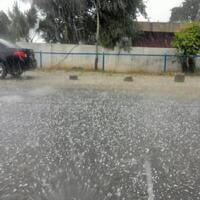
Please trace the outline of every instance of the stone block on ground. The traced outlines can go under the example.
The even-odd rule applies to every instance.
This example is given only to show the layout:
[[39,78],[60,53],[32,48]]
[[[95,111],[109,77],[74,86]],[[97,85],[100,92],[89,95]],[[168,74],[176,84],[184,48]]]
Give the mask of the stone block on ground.
[[129,77],[125,77],[124,80],[126,82],[133,82],[133,77],[131,76],[127,76]]
[[76,75],[70,75],[69,78],[71,80],[78,80],[78,76]]
[[183,73],[177,73],[175,76],[174,81],[177,82],[181,83],[185,81],[185,74]]

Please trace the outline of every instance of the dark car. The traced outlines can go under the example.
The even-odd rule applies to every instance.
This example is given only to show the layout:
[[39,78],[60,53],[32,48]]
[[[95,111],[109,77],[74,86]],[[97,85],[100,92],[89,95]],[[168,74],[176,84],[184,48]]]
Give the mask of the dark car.
[[2,39],[0,39],[0,78],[2,79],[6,77],[8,75],[6,74],[11,74],[12,76],[19,77],[23,72],[28,70],[35,69],[37,66],[37,64],[33,50],[29,49],[25,49],[18,47],[18,46],[7,41]]

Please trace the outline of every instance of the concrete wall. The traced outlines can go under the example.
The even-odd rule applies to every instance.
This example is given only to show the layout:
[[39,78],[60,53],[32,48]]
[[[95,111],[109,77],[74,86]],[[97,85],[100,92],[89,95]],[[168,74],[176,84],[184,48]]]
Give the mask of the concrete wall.
[[[164,56],[135,56],[105,55],[105,71],[122,72],[142,72],[159,73],[163,72],[164,68]],[[94,69],[94,65],[95,55],[52,55],[42,54],[42,63],[43,67],[47,68],[54,67],[63,67],[67,68],[82,67],[86,69]],[[18,45],[24,48],[29,48],[33,49],[36,53],[36,57],[39,65],[40,65],[40,54],[36,52],[54,52],[67,53],[71,52],[76,53],[95,53],[95,46],[89,45],[72,45],[50,44],[23,43],[18,43]],[[122,53],[121,54],[125,53],[136,54],[143,54],[164,55],[165,53],[170,54],[174,54],[176,53],[175,49],[151,48],[139,48],[135,47],[129,52],[120,51],[117,49],[113,50],[105,49],[100,46],[99,52],[104,53],[102,52],[116,54]],[[167,57],[167,72],[174,72],[181,71],[181,67],[177,60],[173,57]],[[103,57],[99,55],[99,69],[102,69],[103,61]]]

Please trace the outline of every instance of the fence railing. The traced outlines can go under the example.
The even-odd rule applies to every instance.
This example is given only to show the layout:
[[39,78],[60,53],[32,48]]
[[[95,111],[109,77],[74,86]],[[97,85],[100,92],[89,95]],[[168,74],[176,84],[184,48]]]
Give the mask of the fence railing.
[[[158,58],[162,60],[162,65],[161,67],[163,72],[167,72],[168,68],[168,60],[171,59],[177,60],[180,56],[171,54],[142,54],[124,53],[114,53],[100,52],[102,53],[98,53],[98,55],[101,60],[101,65],[99,68],[103,71],[107,70],[106,69],[106,61],[108,57],[125,57],[140,58],[144,57],[148,58],[149,57]],[[67,60],[69,56],[88,56],[95,57],[97,53],[93,52],[70,52],[71,53],[63,52],[50,52],[40,51],[36,51],[35,53],[37,56],[38,60],[38,64],[40,68],[43,68],[44,60],[45,59],[44,56],[60,56],[65,56],[59,62],[59,64],[66,61]],[[200,55],[195,55],[194,58],[200,58]]]

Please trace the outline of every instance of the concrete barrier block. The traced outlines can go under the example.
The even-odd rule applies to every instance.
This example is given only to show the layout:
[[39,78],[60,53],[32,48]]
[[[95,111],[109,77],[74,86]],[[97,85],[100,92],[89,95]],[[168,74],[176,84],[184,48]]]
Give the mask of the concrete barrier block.
[[177,73],[175,76],[174,81],[177,82],[184,82],[185,80],[185,74],[183,73]]
[[127,77],[125,77],[124,80],[126,82],[133,82],[133,77],[129,76]]
[[78,76],[76,75],[70,75],[69,78],[71,80],[78,80]]

